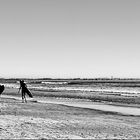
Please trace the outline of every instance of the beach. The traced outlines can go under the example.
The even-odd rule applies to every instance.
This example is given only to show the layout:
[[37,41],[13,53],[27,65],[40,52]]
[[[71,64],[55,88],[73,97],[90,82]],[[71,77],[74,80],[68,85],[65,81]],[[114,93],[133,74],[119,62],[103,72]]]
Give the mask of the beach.
[[[73,102],[74,103],[78,103],[92,102],[85,99],[79,99],[48,97],[42,97],[36,95],[43,95],[44,92],[40,91],[36,91],[32,90],[34,96],[33,100],[27,97],[27,103],[22,103],[20,94],[17,93],[18,89],[14,88],[6,88],[0,99],[0,107],[1,105],[0,114],[0,138],[5,139],[136,139],[140,138],[140,116],[136,115],[119,113],[114,111],[107,111],[100,109],[94,109],[81,107],[71,106],[67,103]],[[127,106],[139,109],[139,104],[124,104],[115,102],[114,105],[119,106]],[[46,98],[46,102],[38,102],[40,101],[44,101]]]
[[140,65],[137,64],[140,59],[140,0],[128,0],[124,1],[118,0],[78,0],[0,0],[0,52],[0,60],[0,139],[11,140],[37,139],[41,140],[50,139],[85,139],[94,139],[98,140],[103,139],[140,139]]

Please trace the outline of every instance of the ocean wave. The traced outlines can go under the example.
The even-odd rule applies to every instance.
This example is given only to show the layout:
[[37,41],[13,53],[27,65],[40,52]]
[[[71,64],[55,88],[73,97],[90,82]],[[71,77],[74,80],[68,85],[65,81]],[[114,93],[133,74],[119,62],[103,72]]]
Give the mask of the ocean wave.
[[36,89],[48,90],[63,91],[74,91],[89,92],[94,92],[107,93],[107,92],[111,94],[112,93],[116,93],[121,94],[119,93],[123,93],[127,94],[125,93],[130,94],[140,94],[140,90],[136,90],[124,89],[108,89],[94,88],[90,87],[92,88],[88,87],[55,87],[41,86],[31,86],[31,88]]
[[1,84],[5,86],[5,87],[12,88],[19,88],[19,85],[18,84],[10,83],[0,83]]
[[42,84],[55,85],[59,85],[68,84],[68,82],[43,82],[45,81],[41,82]]
[[[34,84],[30,84],[26,85],[28,86],[28,88],[36,90],[47,90],[54,91],[52,90],[57,91],[70,91],[85,92],[99,92],[103,94],[105,93],[106,95],[106,93],[111,94],[115,94],[113,93],[123,95],[127,96],[125,95],[129,94],[129,95],[131,94],[140,95],[140,89],[138,88],[110,88],[112,87],[108,88],[94,87],[83,87],[73,86],[75,87],[71,86],[73,87],[67,86],[59,86],[59,84],[65,84],[68,82],[45,82],[45,84],[48,84],[48,87],[47,85],[43,86],[45,85],[37,85],[35,86]],[[0,83],[1,84],[5,86],[5,87],[12,88],[18,88],[20,87],[19,83]],[[53,85],[54,84],[56,85],[54,86],[49,86],[49,85]],[[56,86],[57,83],[58,86]]]

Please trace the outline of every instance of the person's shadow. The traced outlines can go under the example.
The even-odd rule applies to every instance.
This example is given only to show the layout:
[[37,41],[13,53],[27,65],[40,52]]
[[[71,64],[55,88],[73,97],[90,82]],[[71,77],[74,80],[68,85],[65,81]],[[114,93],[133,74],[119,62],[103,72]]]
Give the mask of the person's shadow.
[[1,95],[5,88],[4,85],[0,85],[0,95]]

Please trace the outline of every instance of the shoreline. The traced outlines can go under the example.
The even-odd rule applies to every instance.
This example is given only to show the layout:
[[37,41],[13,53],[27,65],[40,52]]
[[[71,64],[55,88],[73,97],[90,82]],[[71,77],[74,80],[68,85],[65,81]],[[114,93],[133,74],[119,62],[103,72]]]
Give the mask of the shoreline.
[[124,115],[116,113],[103,111],[99,110],[75,107],[58,104],[46,103],[32,102],[22,103],[21,100],[16,100],[12,98],[0,98],[0,107],[1,105],[0,112],[0,138],[7,139],[138,139],[140,136],[140,117],[138,116]]
[[[67,100],[63,98],[64,99],[52,98],[54,99],[50,98],[32,98],[34,99],[27,98],[28,103],[29,102],[33,102],[45,104],[49,103],[54,104],[62,105],[70,107],[76,107],[86,109],[90,109],[102,111],[106,112],[115,113],[119,113],[121,115],[140,116],[140,108],[137,106],[131,106],[119,104],[111,104],[107,102],[106,103],[98,102],[85,101],[78,99],[80,100]],[[21,100],[20,97],[10,96],[9,96],[4,95],[0,97],[3,98],[18,100]]]
[[[135,107],[139,108],[140,106],[140,97],[128,97],[122,96],[111,94],[107,94],[95,92],[94,93],[88,92],[89,93],[77,92],[61,92],[59,91],[55,92],[51,91],[47,92],[42,90],[30,90],[32,93],[34,97],[41,98],[53,98],[69,100],[77,100],[95,102],[99,102],[103,103],[110,104],[117,106],[126,106]],[[18,97],[22,96],[20,95],[22,94],[18,93],[18,89],[16,88],[6,88],[2,95],[12,95]]]

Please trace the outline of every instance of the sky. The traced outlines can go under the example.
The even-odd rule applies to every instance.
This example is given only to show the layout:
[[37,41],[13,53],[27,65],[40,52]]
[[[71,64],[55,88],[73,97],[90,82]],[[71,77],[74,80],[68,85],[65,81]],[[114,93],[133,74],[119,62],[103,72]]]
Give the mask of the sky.
[[44,78],[42,77],[51,78],[89,78],[112,77],[110,76],[121,78],[140,78],[140,62],[139,64],[140,56],[140,0],[0,0],[0,66],[1,64],[0,73],[0,77],[11,78]]

